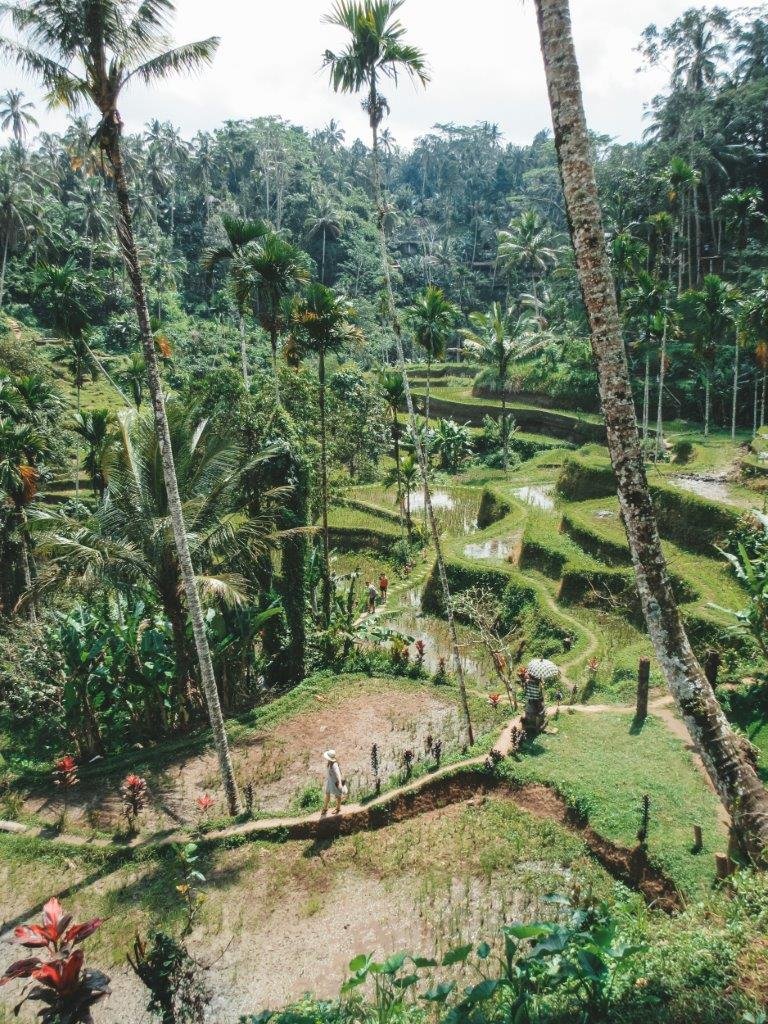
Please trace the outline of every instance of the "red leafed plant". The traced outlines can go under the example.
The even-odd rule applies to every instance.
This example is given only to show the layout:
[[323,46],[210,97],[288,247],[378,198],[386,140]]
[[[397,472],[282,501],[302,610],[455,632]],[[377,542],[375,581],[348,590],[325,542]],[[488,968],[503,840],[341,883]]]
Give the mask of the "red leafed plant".
[[417,639],[414,644],[416,652],[416,664],[419,669],[422,669],[424,664],[426,653],[426,645],[425,641],[421,639]]
[[490,693],[488,699],[490,704],[493,709],[498,709],[501,699],[501,693]]
[[123,800],[125,814],[130,828],[135,828],[138,817],[145,805],[147,796],[148,787],[145,779],[135,774],[128,774],[124,780],[120,788],[121,795]]
[[96,918],[80,924],[73,923],[71,914],[65,913],[59,901],[54,897],[44,905],[42,925],[28,925],[17,927],[14,932],[14,941],[30,950],[38,950],[45,953],[47,960],[35,955],[22,959],[10,965],[0,979],[1,986],[15,979],[30,979],[34,983],[14,1010],[16,1014],[23,1003],[29,1000],[43,1003],[38,1015],[44,1024],[92,1024],[91,1007],[109,993],[109,977],[101,972],[84,968],[84,953],[78,946],[101,926],[102,919]]
[[196,804],[203,817],[208,814],[215,802],[213,797],[206,793],[196,799]]
[[62,823],[66,817],[69,799],[70,790],[74,788],[79,782],[77,765],[75,759],[70,755],[65,755],[55,762],[53,772],[54,784],[62,789],[64,808]]

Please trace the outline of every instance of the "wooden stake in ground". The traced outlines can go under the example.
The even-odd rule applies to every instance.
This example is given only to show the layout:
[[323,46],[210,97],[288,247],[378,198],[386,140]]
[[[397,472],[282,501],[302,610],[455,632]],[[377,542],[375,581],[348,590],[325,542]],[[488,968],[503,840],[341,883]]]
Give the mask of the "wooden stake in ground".
[[649,679],[650,681],[650,659],[644,657],[639,660],[638,673],[637,699],[636,704],[636,721],[640,722],[644,721],[648,713]]
[[754,861],[768,866],[768,794],[724,714],[690,647],[670,584],[648,488],[611,269],[606,249],[590,139],[584,113],[579,69],[574,48],[568,0],[535,0],[537,16],[562,183],[583,298],[590,324],[592,348],[597,367],[609,449],[617,480],[619,501],[635,569],[642,608],[656,656],[685,723],[717,791],[731,815],[742,848]]

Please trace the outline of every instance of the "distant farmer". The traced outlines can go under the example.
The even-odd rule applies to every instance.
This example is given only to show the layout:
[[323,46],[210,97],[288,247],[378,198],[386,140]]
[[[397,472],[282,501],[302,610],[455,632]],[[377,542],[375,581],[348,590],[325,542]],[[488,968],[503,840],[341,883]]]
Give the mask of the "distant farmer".
[[544,698],[544,684],[552,682],[559,677],[560,670],[554,663],[547,659],[532,659],[527,666],[521,676],[524,688],[525,704],[525,711],[523,719],[523,726],[527,735],[533,736],[544,730],[546,723],[546,714]]
[[367,610],[369,614],[373,614],[375,612],[378,594],[377,587],[370,581],[366,584],[367,590]]
[[330,748],[323,755],[327,765],[322,815],[327,813],[331,796],[336,800],[334,813],[338,814],[341,808],[342,798],[347,794],[347,788],[343,780],[340,767],[336,757],[336,751]]
[[379,579],[379,587],[382,604],[386,604],[389,582],[388,578],[384,572],[382,572]]

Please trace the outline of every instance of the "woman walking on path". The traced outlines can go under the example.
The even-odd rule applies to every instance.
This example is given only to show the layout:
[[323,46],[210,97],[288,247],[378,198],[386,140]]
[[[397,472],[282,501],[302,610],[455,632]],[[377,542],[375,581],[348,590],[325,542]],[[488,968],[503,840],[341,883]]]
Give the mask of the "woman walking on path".
[[376,587],[372,581],[368,581],[366,585],[367,589],[367,610],[368,614],[374,614],[376,609],[378,593]]
[[335,815],[340,812],[342,799],[346,794],[347,788],[343,781],[340,767],[337,760],[335,751],[331,749],[324,752],[323,756],[327,764],[326,778],[324,790],[324,800],[321,814],[326,815],[331,797],[335,797],[336,805],[334,811]]
[[389,581],[386,573],[382,572],[379,579],[379,587],[382,605],[387,603],[387,596]]

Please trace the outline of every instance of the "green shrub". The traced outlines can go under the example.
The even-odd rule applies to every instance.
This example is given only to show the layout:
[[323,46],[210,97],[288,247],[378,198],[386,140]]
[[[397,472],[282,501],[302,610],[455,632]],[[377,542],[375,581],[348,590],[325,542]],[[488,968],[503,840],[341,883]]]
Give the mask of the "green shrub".
[[673,446],[673,459],[676,464],[684,464],[689,462],[693,455],[694,447],[691,441],[683,439],[678,439]]

